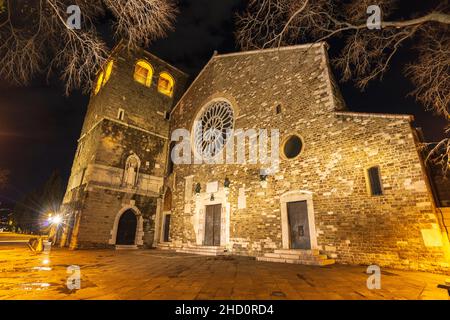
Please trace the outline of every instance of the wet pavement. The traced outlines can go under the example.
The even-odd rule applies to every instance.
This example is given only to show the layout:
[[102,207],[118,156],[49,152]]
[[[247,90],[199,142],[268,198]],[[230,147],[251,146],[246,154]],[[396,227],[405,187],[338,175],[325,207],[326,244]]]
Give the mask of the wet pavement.
[[[427,273],[382,269],[381,280],[381,289],[368,290],[366,282],[369,276],[364,266],[335,265],[322,267],[260,262],[244,257],[208,257],[157,250],[84,250],[72,251],[64,249],[52,249],[49,255],[32,253],[24,243],[0,243],[0,299],[171,299],[260,299],[264,300],[281,299],[449,299],[447,290],[437,288],[438,284],[445,282],[450,276]],[[81,288],[76,290],[78,282]]]

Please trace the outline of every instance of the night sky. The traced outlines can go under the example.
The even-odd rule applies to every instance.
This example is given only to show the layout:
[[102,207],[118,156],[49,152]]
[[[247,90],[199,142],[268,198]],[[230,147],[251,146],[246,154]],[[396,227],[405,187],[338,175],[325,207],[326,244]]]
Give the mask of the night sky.
[[[11,204],[33,189],[37,188],[45,182],[53,171],[59,170],[65,181],[68,177],[89,98],[78,92],[73,92],[69,97],[65,97],[63,88],[56,77],[47,81],[43,78],[37,78],[27,87],[14,87],[0,79],[0,168],[10,170],[10,179],[7,189],[0,191],[0,202]],[[170,33],[168,38],[157,41],[148,50],[191,75],[192,80],[210,58],[214,50],[223,53],[237,51],[234,39],[234,19],[236,11],[242,9],[245,1],[237,0],[222,0],[218,1],[204,0],[180,1],[180,10],[175,31]],[[395,58],[388,73],[384,77],[383,82],[373,81],[365,92],[361,92],[354,88],[351,83],[339,84],[348,107],[352,111],[390,113],[406,113],[415,115],[417,126],[422,127],[427,141],[435,141],[442,137],[445,120],[428,112],[411,97],[406,96],[412,89],[412,84],[401,74],[405,63],[414,59],[414,53],[404,48]],[[335,41],[331,44],[330,55],[341,44]],[[409,10],[413,7],[412,1],[407,1]],[[108,24],[101,27],[108,34]],[[334,69],[335,77],[339,79],[339,72]]]

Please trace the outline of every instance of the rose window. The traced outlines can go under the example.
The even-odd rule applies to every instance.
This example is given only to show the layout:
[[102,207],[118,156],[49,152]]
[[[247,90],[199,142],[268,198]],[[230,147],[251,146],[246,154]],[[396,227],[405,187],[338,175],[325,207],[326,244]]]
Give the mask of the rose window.
[[212,158],[219,154],[232,134],[232,130],[234,125],[234,116],[232,106],[226,101],[221,100],[219,101],[214,101],[207,106],[197,119],[194,132],[195,146],[197,153],[206,158]]

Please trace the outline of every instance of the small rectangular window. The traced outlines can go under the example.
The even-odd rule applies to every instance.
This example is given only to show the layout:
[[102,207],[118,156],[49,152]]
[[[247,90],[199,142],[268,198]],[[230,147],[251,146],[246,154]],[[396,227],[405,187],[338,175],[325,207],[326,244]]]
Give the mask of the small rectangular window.
[[279,104],[277,105],[275,110],[276,114],[281,114],[282,110],[282,108],[281,104]]
[[369,182],[370,192],[372,196],[376,196],[383,195],[382,182],[381,180],[380,169],[378,166],[373,166],[375,167],[372,167],[367,170],[367,174]]
[[166,120],[170,120],[170,112],[167,112],[167,110],[164,114],[165,121]]
[[167,170],[167,176],[171,175],[173,173],[174,167],[174,163],[172,157],[172,152],[176,144],[173,140],[170,144],[169,149],[168,161]]
[[80,142],[79,145],[77,153],[77,156],[80,156],[81,153],[83,148],[83,142]]
[[121,121],[123,121],[124,120],[125,110],[124,110],[120,108],[118,111],[118,113],[117,118]]

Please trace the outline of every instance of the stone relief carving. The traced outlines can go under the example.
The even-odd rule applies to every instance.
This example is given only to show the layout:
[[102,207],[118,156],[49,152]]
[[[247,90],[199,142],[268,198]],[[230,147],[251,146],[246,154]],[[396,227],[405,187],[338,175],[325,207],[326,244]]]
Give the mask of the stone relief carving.
[[139,173],[140,165],[140,160],[138,156],[134,154],[132,154],[127,158],[124,171],[123,184],[123,186],[128,187],[135,187],[137,183]]

